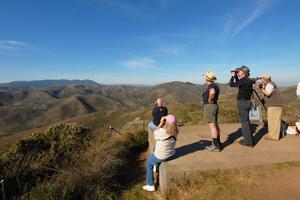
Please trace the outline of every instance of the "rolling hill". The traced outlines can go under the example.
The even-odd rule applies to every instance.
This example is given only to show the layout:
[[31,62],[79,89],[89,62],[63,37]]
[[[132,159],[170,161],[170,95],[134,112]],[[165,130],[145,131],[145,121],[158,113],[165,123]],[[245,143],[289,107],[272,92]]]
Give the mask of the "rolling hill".
[[[143,87],[124,85],[104,85],[88,80],[84,81],[50,80],[45,81],[21,82],[15,82],[8,84],[0,84],[0,137],[6,135],[11,135],[35,128],[43,127],[53,123],[64,121],[72,121],[88,127],[95,131],[101,132],[106,130],[110,123],[120,129],[127,123],[137,118],[148,121],[151,117],[151,112],[154,102],[157,97],[162,97],[171,112],[177,115],[181,124],[191,123],[194,124],[201,123],[202,117],[201,93],[205,89],[204,85],[176,81],[149,87]],[[235,97],[237,90],[229,87],[225,84],[220,84],[221,91],[220,100],[220,120],[223,122],[232,122],[237,121],[235,105]],[[299,103],[295,94],[295,87],[282,88],[282,92],[288,113],[285,115],[293,119],[294,108],[298,107],[295,112],[299,112]]]

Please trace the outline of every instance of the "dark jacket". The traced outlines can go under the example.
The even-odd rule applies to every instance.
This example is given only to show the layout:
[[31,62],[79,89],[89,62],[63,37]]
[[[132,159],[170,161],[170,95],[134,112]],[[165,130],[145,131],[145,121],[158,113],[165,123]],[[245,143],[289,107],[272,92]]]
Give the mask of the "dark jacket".
[[158,108],[160,107],[155,106],[153,109],[152,113],[153,121],[153,122],[157,127],[160,123],[160,121],[163,116],[167,116],[168,115],[168,111],[167,107],[163,107],[165,106]]
[[238,87],[239,89],[237,97],[237,100],[251,100],[251,98],[253,87],[254,81],[248,77],[243,77],[245,78],[238,79],[238,77],[231,77],[229,85],[231,87]]

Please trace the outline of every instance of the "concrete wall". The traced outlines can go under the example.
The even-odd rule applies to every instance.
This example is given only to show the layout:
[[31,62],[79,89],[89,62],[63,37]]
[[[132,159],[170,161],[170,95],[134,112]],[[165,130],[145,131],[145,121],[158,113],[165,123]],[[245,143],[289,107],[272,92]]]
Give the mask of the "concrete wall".
[[153,135],[153,130],[152,129],[148,127],[148,144],[149,142],[148,150],[149,154],[152,154],[155,144],[155,141]]

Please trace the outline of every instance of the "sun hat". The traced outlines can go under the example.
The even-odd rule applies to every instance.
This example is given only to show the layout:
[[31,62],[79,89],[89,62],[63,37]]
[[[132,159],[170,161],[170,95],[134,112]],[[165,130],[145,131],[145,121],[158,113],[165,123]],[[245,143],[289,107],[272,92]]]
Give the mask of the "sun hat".
[[210,81],[214,81],[217,80],[216,75],[212,72],[205,72],[207,73],[203,74],[203,76],[206,80]]
[[266,80],[271,80],[271,76],[267,74],[263,74],[262,76],[261,74],[261,78],[268,79]]
[[242,71],[248,74],[250,73],[250,69],[246,66],[242,66],[238,68],[237,67],[236,71]]
[[175,124],[176,122],[176,120],[175,116],[170,114],[171,115],[166,116],[166,118],[165,118],[167,123],[171,124]]

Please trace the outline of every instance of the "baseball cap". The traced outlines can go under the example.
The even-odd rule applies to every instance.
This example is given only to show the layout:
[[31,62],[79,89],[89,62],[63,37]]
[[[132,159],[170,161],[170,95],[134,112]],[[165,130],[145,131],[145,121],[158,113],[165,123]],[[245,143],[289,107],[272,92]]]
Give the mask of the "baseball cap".
[[237,67],[236,71],[242,71],[249,74],[250,73],[250,69],[246,66],[242,66],[238,68]]

